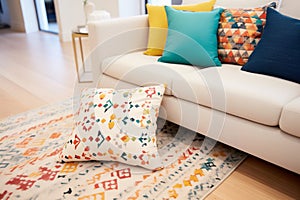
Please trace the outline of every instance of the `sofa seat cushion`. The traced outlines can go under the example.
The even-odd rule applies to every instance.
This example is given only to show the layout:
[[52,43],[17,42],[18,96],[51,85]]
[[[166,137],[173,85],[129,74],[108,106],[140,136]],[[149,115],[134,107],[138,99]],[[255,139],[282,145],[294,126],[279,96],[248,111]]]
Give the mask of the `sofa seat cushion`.
[[163,83],[167,85],[167,89],[165,94],[174,96],[181,99],[226,112],[230,114],[266,125],[273,126],[278,126],[281,113],[284,106],[300,95],[300,84],[269,76],[241,71],[239,66],[236,65],[224,64],[220,67],[201,68],[186,65],[162,63],[157,62],[158,57],[154,56],[146,56],[140,51],[106,59],[102,67],[103,73],[111,77],[139,86],[143,86],[156,83]]
[[176,80],[173,80],[173,95],[179,98],[190,101],[209,107],[226,112],[230,114],[266,125],[273,126],[278,126],[281,113],[284,106],[293,99],[300,95],[300,85],[296,83],[268,76],[241,71],[237,65],[223,64],[221,68],[212,68],[196,70],[197,73],[186,72],[181,74],[181,77]]
[[300,137],[300,97],[298,97],[286,105],[283,109],[281,116],[279,125],[282,130],[286,132],[295,136]]
[[167,95],[173,95],[171,90],[172,86],[172,81],[173,77],[177,76],[183,72],[188,71],[194,71],[190,66],[177,64],[172,64],[157,62],[159,56],[152,56],[144,55],[142,51],[137,52],[129,53],[124,55],[112,57],[105,59],[101,67],[103,74],[107,75],[116,79],[121,80],[125,82],[139,86],[146,86],[151,84],[160,83],[165,84],[167,87],[165,93]]

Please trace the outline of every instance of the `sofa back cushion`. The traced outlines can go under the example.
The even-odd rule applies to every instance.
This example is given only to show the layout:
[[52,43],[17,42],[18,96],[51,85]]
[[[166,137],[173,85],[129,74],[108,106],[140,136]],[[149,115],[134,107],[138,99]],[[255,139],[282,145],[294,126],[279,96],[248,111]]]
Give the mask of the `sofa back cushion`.
[[280,121],[279,123],[280,129],[288,133],[298,137],[300,138],[300,114],[300,97],[298,97],[283,107],[282,113],[280,117]]
[[279,11],[284,14],[290,16],[294,18],[300,19],[300,14],[299,10],[300,6],[300,1],[298,0],[281,0],[280,8]]
[[[273,0],[216,0],[215,6],[219,7],[228,8],[252,8],[261,7],[271,2]],[[183,4],[193,4],[208,1],[206,0],[183,0],[182,3]],[[276,3],[278,3],[284,0],[279,0],[275,0]],[[286,1],[288,1],[289,0],[285,0]]]

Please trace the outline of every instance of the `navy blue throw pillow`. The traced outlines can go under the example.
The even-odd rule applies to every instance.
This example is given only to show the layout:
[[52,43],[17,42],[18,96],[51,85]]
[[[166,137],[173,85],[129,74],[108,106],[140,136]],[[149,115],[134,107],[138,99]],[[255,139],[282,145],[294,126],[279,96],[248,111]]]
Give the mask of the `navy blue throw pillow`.
[[300,61],[299,63],[300,55],[300,20],[296,19],[286,16],[271,8],[267,8],[267,13],[266,24],[260,41],[253,52],[250,56],[248,62],[243,66],[241,70],[256,73],[273,76],[298,83],[300,83]]

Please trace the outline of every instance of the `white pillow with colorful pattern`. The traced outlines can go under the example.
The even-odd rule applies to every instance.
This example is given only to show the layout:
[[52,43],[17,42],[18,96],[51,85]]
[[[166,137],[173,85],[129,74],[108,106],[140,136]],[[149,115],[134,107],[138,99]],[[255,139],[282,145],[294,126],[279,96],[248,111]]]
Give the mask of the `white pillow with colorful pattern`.
[[155,170],[163,167],[162,161],[158,153],[156,141],[156,132],[157,126],[156,122],[165,88],[163,84],[158,86],[144,87],[129,89],[118,90],[110,89],[96,89],[92,88],[86,89],[82,92],[78,111],[74,116],[76,124],[72,134],[64,146],[58,160],[65,162],[74,161],[102,160],[100,161],[116,161],[137,166],[141,166],[148,169]]

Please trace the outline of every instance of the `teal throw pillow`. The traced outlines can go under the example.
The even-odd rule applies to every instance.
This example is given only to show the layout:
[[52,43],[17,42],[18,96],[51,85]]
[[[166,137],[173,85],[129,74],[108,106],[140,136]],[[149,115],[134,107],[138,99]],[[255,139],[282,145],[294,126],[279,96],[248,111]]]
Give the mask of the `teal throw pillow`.
[[162,56],[157,60],[160,62],[186,64],[203,67],[219,66],[222,64],[218,58],[217,39],[218,22],[219,22],[220,15],[223,9],[219,8],[213,10],[209,12],[192,12],[176,10],[168,6],[165,6],[168,22],[168,32],[167,39],[164,51]]

